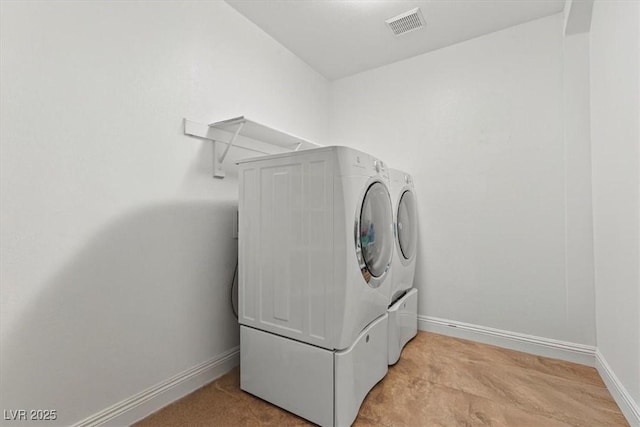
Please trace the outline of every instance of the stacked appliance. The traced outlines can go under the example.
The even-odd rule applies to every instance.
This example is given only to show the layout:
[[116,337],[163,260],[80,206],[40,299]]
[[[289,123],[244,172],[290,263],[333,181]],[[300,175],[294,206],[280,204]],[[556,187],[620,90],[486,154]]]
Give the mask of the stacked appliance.
[[239,162],[239,319],[241,326],[241,388],[246,391],[315,423],[325,426],[348,426],[355,420],[360,405],[371,388],[386,375],[388,364],[390,302],[393,295],[390,269],[395,245],[394,216],[389,188],[389,173],[383,162],[365,153],[344,147],[325,147],[251,159]]
[[416,201],[413,180],[410,174],[394,169],[389,169],[391,198],[392,198],[395,230],[395,252],[392,264],[392,282],[390,296],[390,305],[388,309],[388,362],[391,366],[398,361],[403,347],[417,334],[417,289],[413,288],[417,243],[417,214]]

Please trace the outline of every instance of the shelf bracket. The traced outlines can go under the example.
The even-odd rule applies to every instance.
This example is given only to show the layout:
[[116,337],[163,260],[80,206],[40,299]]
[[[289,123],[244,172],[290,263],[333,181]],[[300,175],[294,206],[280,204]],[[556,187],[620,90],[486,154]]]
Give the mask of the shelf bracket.
[[[262,155],[267,155],[318,147],[320,145],[248,119],[242,115],[230,119],[207,124],[184,119],[184,134],[201,139],[213,142],[213,155],[212,159],[213,171],[213,177],[223,179],[225,175],[223,165],[231,146]],[[223,149],[222,144],[227,144]]]
[[225,175],[225,172],[222,167],[223,162],[227,155],[229,150],[236,140],[244,125],[244,122],[241,122],[231,138],[226,144],[226,148],[219,157],[217,153],[220,148],[218,142],[224,142],[222,141],[213,140],[214,143],[213,148],[213,160],[214,178],[224,179]]

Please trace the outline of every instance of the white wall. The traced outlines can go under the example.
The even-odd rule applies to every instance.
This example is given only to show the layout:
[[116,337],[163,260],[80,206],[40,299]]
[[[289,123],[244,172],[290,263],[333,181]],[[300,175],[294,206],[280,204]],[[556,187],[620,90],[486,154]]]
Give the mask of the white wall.
[[238,345],[238,330],[228,302],[236,249],[230,228],[237,197],[237,182],[232,166],[225,181],[211,179],[211,145],[182,135],[182,117],[205,122],[242,114],[322,143],[327,137],[328,82],[223,2],[1,2],[1,298],[1,409],[58,409],[57,425],[73,423]]
[[[416,283],[421,292],[419,314],[589,345],[595,344],[592,261],[589,253],[573,254],[580,241],[590,241],[589,196],[589,182],[579,178],[589,175],[588,143],[574,132],[570,146],[565,147],[564,115],[570,111],[581,119],[580,112],[563,108],[563,18],[560,14],[521,25],[334,82],[331,87],[330,134],[332,142],[362,148],[415,175],[420,215],[420,241]],[[570,164],[566,159],[568,151],[580,153]],[[568,58],[572,65],[581,58]]]
[[[595,310],[597,314],[598,347],[638,403],[640,399],[639,181],[638,64],[638,3],[598,2],[594,10],[590,70],[587,35],[562,36],[563,18],[558,14],[328,84],[322,77],[222,2],[1,2],[0,295],[1,408],[58,408],[60,424],[73,423],[238,345],[237,327],[227,300],[237,249],[230,230],[238,186],[233,165],[224,181],[211,179],[211,145],[182,135],[182,117],[205,122],[243,114],[321,143],[329,141],[366,150],[415,175],[418,190],[421,231],[416,283],[421,287],[420,314],[584,344],[595,345]],[[593,162],[597,311],[594,300],[591,215],[591,154]],[[592,113],[592,152],[586,129]],[[589,71],[591,76],[591,113],[589,107]]]
[[593,231],[591,178],[590,109],[589,48],[589,38],[588,31],[571,35],[566,35],[563,40],[563,121],[564,137],[566,218],[565,225],[566,229],[565,252],[567,291],[567,316],[571,319],[573,312],[580,313],[584,320],[567,323],[569,334],[576,342],[594,344],[595,326],[595,303],[593,241]]
[[640,3],[632,1],[597,1],[594,6],[590,33],[591,59],[591,125],[593,176],[593,194],[597,340],[598,349],[634,400],[636,405],[640,404],[640,208],[640,87],[639,83],[640,75]]

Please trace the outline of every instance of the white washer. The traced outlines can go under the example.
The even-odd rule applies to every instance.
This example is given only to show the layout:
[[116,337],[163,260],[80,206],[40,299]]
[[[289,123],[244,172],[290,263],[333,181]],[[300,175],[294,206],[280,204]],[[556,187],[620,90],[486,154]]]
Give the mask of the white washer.
[[241,388],[320,425],[351,425],[366,394],[387,372],[388,319],[387,310],[391,291],[390,268],[393,255],[394,231],[388,172],[383,162],[365,153],[344,147],[325,147],[251,159],[239,162],[239,320],[241,324]]
[[395,231],[395,252],[392,264],[392,278],[390,306],[388,312],[389,316],[388,349],[388,362],[391,366],[398,361],[402,349],[407,342],[417,334],[417,289],[413,288],[418,236],[417,230],[418,224],[415,190],[412,177],[407,173],[393,169],[389,169],[391,197],[393,204]]

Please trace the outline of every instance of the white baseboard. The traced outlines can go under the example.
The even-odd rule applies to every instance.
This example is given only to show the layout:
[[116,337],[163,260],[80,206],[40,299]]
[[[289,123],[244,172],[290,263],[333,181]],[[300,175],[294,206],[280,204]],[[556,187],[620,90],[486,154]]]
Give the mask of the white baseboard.
[[418,315],[418,326],[420,330],[427,331],[449,336],[475,341],[542,356],[559,359],[594,367],[595,363],[595,347],[586,345],[529,335],[466,323],[428,316]]
[[131,425],[156,411],[205,385],[223,375],[239,364],[239,345],[203,363],[193,367],[139,393],[113,405],[73,425],[72,427],[115,426]]
[[627,390],[617,377],[600,351],[596,348],[595,356],[596,364],[596,368],[614,399],[625,416],[631,427],[640,427],[640,406],[631,396]]

